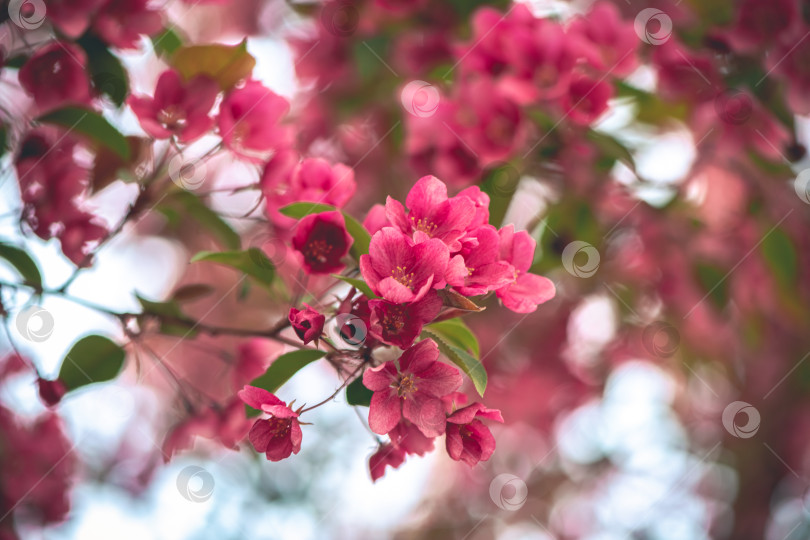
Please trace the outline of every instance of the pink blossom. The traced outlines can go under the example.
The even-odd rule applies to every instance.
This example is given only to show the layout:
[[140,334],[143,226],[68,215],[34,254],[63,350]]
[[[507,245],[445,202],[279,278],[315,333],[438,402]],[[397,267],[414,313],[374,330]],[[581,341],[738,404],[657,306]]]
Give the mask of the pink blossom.
[[167,70],[160,77],[156,86],[154,98],[130,96],[128,103],[138,118],[144,130],[150,135],[161,140],[176,135],[180,143],[189,143],[202,136],[214,126],[214,119],[208,115],[219,92],[219,86],[215,81],[205,76],[196,77],[184,84],[179,74],[173,70]]
[[226,147],[242,158],[257,162],[262,161],[272,151],[287,147],[290,140],[290,131],[279,123],[289,110],[289,102],[257,81],[251,79],[242,87],[234,89],[226,95],[221,105],[218,120],[220,134]]
[[463,380],[458,369],[438,361],[438,345],[431,338],[421,341],[404,352],[396,364],[390,361],[376,368],[367,369],[363,376],[363,384],[374,393],[371,400],[369,415],[369,426],[375,433],[386,434],[395,428],[402,418],[409,420],[427,437],[434,437],[442,434],[445,429],[444,405],[441,398],[459,388]]
[[501,259],[511,264],[515,270],[515,275],[512,283],[497,290],[496,294],[507,308],[517,313],[530,313],[536,310],[536,306],[553,298],[556,292],[554,285],[549,279],[527,272],[532,265],[536,243],[526,231],[514,232],[514,225],[509,225],[499,230],[500,240],[500,255]]
[[464,271],[457,282],[448,277],[448,282],[461,294],[465,296],[474,296],[481,295],[493,290],[499,289],[511,283],[514,279],[515,271],[511,264],[499,259],[500,239],[498,232],[492,225],[484,225],[466,236],[460,254],[463,259]]
[[92,28],[104,41],[113,46],[122,49],[137,49],[141,35],[151,36],[159,32],[162,27],[160,12],[149,8],[149,0],[108,0],[98,13]]
[[65,385],[59,380],[47,380],[39,377],[37,378],[38,392],[40,397],[44,403],[50,407],[52,407],[58,404],[67,391]]
[[247,383],[264,373],[268,367],[272,358],[280,351],[280,345],[276,342],[268,339],[252,338],[246,342],[241,344],[237,349],[237,359],[232,374],[232,380],[231,387],[235,389],[240,389]]
[[468,226],[466,230],[473,230],[489,223],[489,209],[490,199],[489,195],[485,193],[477,186],[471,186],[458,193],[457,198],[464,197],[469,199],[474,203],[475,209],[475,215]]
[[290,150],[283,150],[276,153],[265,167],[260,184],[267,201],[267,209],[270,217],[278,227],[291,227],[294,221],[279,213],[278,209],[295,202],[309,202],[327,204],[340,208],[346,205],[355,193],[356,185],[353,169],[341,163],[332,165],[322,158],[308,158],[301,161],[296,153]]
[[595,4],[587,14],[572,21],[569,27],[568,40],[574,40],[578,38],[581,53],[592,67],[600,72],[609,73],[614,77],[625,77],[634,71],[638,65],[636,52],[640,41],[634,30],[634,24],[630,21],[624,21],[618,8],[613,3],[606,1],[600,1]]
[[47,3],[47,16],[58,30],[62,34],[72,39],[79,38],[88,28],[95,12],[97,8],[103,4],[106,0],[49,0]]
[[297,336],[306,344],[318,339],[322,334],[325,321],[325,316],[310,307],[308,304],[304,303],[305,310],[299,310],[293,307],[290,310],[288,318]]
[[372,235],[385,227],[392,226],[388,220],[385,206],[378,204],[374,204],[369,210],[363,222],[363,225],[370,234]]
[[421,236],[440,239],[453,251],[458,251],[461,247],[459,240],[464,234],[471,221],[476,217],[475,203],[469,197],[458,197],[448,198],[446,185],[435,176],[424,176],[413,186],[406,198],[407,212],[401,203],[390,197],[386,201],[386,212],[389,221],[402,232],[417,239]]
[[391,444],[383,444],[378,449],[369,459],[369,468],[372,481],[375,482],[385,474],[385,467],[390,466],[395,469],[402,465],[405,459],[406,453],[400,448]]
[[431,288],[443,288],[446,284],[444,276],[449,262],[449,252],[447,247],[440,239],[432,238],[416,244],[396,228],[386,227],[376,233],[372,238],[368,254],[360,257],[360,268],[364,279],[375,294],[395,303],[415,302],[423,298]]
[[80,266],[90,264],[88,259],[94,246],[104,239],[108,233],[106,227],[99,223],[96,217],[86,212],[78,211],[71,213],[69,218],[63,220],[63,228],[59,235],[61,247],[64,255],[75,264]]
[[446,448],[450,457],[457,461],[462,461],[472,467],[480,461],[488,461],[495,449],[495,440],[490,431],[478,418],[504,422],[499,410],[485,408],[481,403],[475,403],[456,411],[447,417],[446,438]]
[[304,270],[310,274],[326,274],[338,272],[345,266],[341,260],[348,252],[353,242],[352,237],[347,233],[343,215],[336,211],[308,215],[299,222],[298,227],[292,240],[292,246],[299,252]]
[[205,409],[202,413],[192,416],[173,427],[164,441],[162,448],[164,460],[168,461],[174,454],[192,448],[196,437],[218,440],[225,448],[236,449],[239,442],[243,440],[248,433],[250,422],[246,417],[243,403],[238,399],[232,399],[222,407]]
[[70,104],[86,104],[91,101],[89,77],[86,71],[87,57],[82,49],[71,43],[56,41],[36,51],[19,70],[19,81],[24,90],[31,95],[39,108],[44,111]]
[[424,324],[431,322],[439,313],[442,303],[437,294],[431,291],[420,300],[407,304],[398,304],[380,299],[373,299],[368,301],[370,312],[370,319],[369,334],[386,344],[395,345],[404,350],[409,347],[420,333]]
[[596,121],[608,109],[608,101],[612,96],[612,89],[610,84],[604,80],[595,80],[583,75],[577,75],[571,81],[568,91],[563,97],[561,102],[567,118],[580,125],[589,125]]
[[265,453],[268,460],[273,461],[279,461],[299,452],[301,447],[302,435],[297,413],[274,395],[263,389],[246,385],[237,395],[250,407],[262,411],[271,415],[269,419],[260,419],[255,422],[249,432],[249,438],[255,450],[261,453]]
[[413,454],[421,456],[434,449],[434,438],[425,436],[413,423],[403,418],[388,434],[392,444],[402,450],[407,454]]

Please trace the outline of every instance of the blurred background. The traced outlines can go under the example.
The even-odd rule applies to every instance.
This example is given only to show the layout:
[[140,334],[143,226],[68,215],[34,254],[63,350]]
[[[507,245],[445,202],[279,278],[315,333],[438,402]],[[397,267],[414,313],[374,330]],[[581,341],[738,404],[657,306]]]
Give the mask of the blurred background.
[[[311,3],[254,0],[170,1],[153,5],[164,25],[186,43],[240,43],[247,35],[247,49],[257,62],[252,76],[291,101],[296,151],[353,167],[357,189],[346,209],[359,218],[388,195],[401,200],[422,174],[438,175],[454,191],[477,184],[491,196],[491,223],[526,229],[539,243],[531,270],[554,280],[558,296],[527,316],[506,311],[490,298],[486,311],[465,319],[481,341],[481,360],[490,374],[485,404],[502,410],[506,423],[492,427],[498,446],[493,458],[471,469],[438,451],[415,457],[372,484],[366,462],[378,445],[340,393],[334,403],[314,410],[300,455],[272,464],[243,444],[236,452],[202,434],[168,460],[167,434],[232,400],[231,373],[247,353],[276,358],[284,346],[268,341],[200,335],[188,340],[154,331],[144,338],[154,358],[128,345],[124,372],[112,382],[90,385],[50,410],[40,403],[34,376],[0,367],[0,538],[311,539],[378,539],[797,540],[810,538],[810,284],[810,171],[806,154],[810,107],[810,23],[806,4],[797,0],[708,0],[587,2],[450,0],[366,0]],[[192,191],[241,235],[245,246],[260,247],[279,268],[282,284],[275,295],[244,287],[229,269],[188,264],[190,256],[213,243],[198,225],[146,210],[96,253],[93,266],[78,273],[65,295],[37,295],[15,286],[15,268],[0,264],[0,290],[7,328],[1,347],[32,359],[40,374],[53,379],[75,338],[93,331],[126,343],[128,336],[117,319],[94,308],[133,313],[144,307],[135,296],[162,301],[184,284],[210,283],[218,294],[190,302],[187,313],[206,322],[269,327],[287,314],[299,271],[283,244],[272,201],[283,194],[255,189],[264,167],[220,152],[196,171]],[[46,290],[71,280],[75,269],[55,240],[41,241],[22,225],[14,149],[35,106],[20,87],[15,62],[5,62],[0,78],[5,145],[0,202],[0,238],[21,247],[40,263]],[[153,35],[133,49],[113,50],[128,74],[127,93],[151,95],[166,64]],[[284,401],[318,402],[341,383],[329,368],[314,362],[278,393]],[[90,209],[111,226],[121,220],[137,193],[132,184],[118,179],[86,199]],[[104,102],[103,115],[125,135],[144,136],[131,109]],[[3,22],[3,60],[35,42],[12,18]],[[192,164],[217,141],[209,135],[189,147],[185,155]],[[44,21],[42,41],[62,32]],[[310,291],[328,286],[311,280]]]

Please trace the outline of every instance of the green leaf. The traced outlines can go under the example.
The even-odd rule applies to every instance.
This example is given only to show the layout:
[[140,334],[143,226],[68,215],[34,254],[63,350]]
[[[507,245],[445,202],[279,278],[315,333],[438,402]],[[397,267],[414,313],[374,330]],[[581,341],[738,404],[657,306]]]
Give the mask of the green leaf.
[[210,262],[230,267],[241,271],[266,286],[272,285],[275,274],[275,270],[273,264],[261,250],[257,248],[251,248],[245,251],[214,252],[206,251],[198,253],[191,259],[191,263],[202,261]]
[[796,249],[791,239],[785,231],[780,228],[776,228],[763,238],[760,248],[763,256],[770,269],[780,286],[786,290],[790,290],[794,288],[798,279],[798,258]]
[[183,43],[183,41],[179,35],[171,28],[166,28],[160,33],[155,35],[151,38],[154,51],[158,56],[165,57],[169,57],[181,47]]
[[440,335],[428,329],[423,329],[422,336],[433,339],[438,344],[440,351],[470,377],[478,393],[483,397],[486,387],[488,379],[486,371],[480,361],[464,350],[449,343]]
[[42,291],[42,277],[37,264],[27,252],[15,246],[5,243],[0,243],[0,258],[8,262],[21,276],[26,284],[34,287],[37,292]]
[[[367,254],[371,237],[369,233],[362,224],[346,213],[341,211],[344,218],[347,231],[352,237],[354,241],[351,250],[354,257],[358,260],[360,255]],[[333,206],[325,204],[305,202],[300,202],[291,204],[280,209],[280,211],[283,215],[297,219],[313,214],[335,211],[337,208]]]
[[353,278],[348,277],[335,274],[332,274],[332,276],[352,286],[365,295],[367,298],[372,299],[378,298],[373,292],[365,281],[361,279]]
[[459,318],[434,323],[423,327],[432,333],[439,335],[449,343],[471,353],[476,359],[480,357],[480,347],[477,339],[475,335],[467,325]]
[[123,104],[129,92],[129,81],[128,74],[118,58],[107,48],[106,44],[91,34],[86,34],[78,40],[78,44],[85,50],[88,58],[88,68],[94,88],[98,93],[108,95],[119,109]]
[[215,212],[205,205],[201,199],[189,191],[176,191],[168,196],[157,208],[170,219],[182,223],[186,217],[191,217],[216,237],[225,248],[232,250],[239,250],[241,246],[241,240],[238,234]]
[[130,156],[130,147],[125,137],[103,117],[94,111],[80,107],[69,106],[46,114],[38,118],[36,122],[56,125],[68,128],[68,131],[77,133],[86,136],[96,143],[111,149],[123,159],[128,160]]
[[727,305],[729,297],[728,288],[726,280],[726,273],[720,268],[714,265],[705,263],[698,262],[695,266],[695,273],[698,281],[714,305],[718,308],[722,308]]
[[346,397],[348,405],[359,406],[370,406],[370,403],[373,392],[364,386],[362,382],[362,375],[350,383],[346,388]]
[[273,361],[265,373],[252,381],[249,385],[265,389],[273,394],[285,383],[301,369],[311,363],[325,356],[327,352],[313,349],[303,349],[283,354]]
[[603,155],[611,159],[620,161],[632,170],[636,170],[635,160],[629,149],[620,141],[611,135],[590,129],[587,133],[587,137]]
[[188,337],[195,337],[198,333],[194,327],[195,323],[190,320],[188,316],[184,314],[178,302],[174,300],[163,302],[151,301],[144,298],[136,293],[135,295],[142,307],[144,314],[155,316],[160,320],[160,326],[159,330],[161,334]]
[[197,45],[182,47],[174,52],[171,59],[172,66],[182,75],[185,80],[189,80],[198,75],[205,75],[217,81],[224,92],[234,88],[240,81],[249,77],[256,63],[255,58],[247,52],[247,42],[245,38],[240,44],[231,46],[220,44]]
[[73,345],[63,361],[59,374],[59,378],[63,383],[68,391],[93,383],[107,381],[116,377],[121,370],[125,357],[125,352],[120,346],[106,337],[95,335],[91,335],[81,339]]

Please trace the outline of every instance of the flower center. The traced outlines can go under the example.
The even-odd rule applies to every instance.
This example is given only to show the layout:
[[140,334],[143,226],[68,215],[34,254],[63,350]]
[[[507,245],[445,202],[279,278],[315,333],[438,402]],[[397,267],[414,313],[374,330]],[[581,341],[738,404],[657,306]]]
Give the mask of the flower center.
[[313,240],[307,244],[305,254],[308,259],[323,264],[327,262],[329,253],[332,251],[332,246],[323,240]]
[[402,266],[398,266],[392,270],[392,277],[398,282],[411,290],[413,288],[414,278],[415,276],[413,272],[408,272],[406,267]]
[[157,118],[160,123],[170,129],[183,126],[186,120],[184,111],[175,105],[170,105],[158,112]]
[[291,424],[291,420],[280,418],[272,417],[267,420],[269,427],[270,431],[274,438],[282,438],[286,436],[290,430]]
[[411,394],[417,391],[414,379],[413,374],[410,374],[402,378],[401,378],[397,387],[397,393],[400,398],[406,397]]
[[388,334],[399,334],[405,325],[402,310],[394,308],[385,314],[381,322],[384,329]]
[[412,216],[411,219],[414,229],[425,233],[431,236],[437,230],[437,225],[423,218],[417,220]]

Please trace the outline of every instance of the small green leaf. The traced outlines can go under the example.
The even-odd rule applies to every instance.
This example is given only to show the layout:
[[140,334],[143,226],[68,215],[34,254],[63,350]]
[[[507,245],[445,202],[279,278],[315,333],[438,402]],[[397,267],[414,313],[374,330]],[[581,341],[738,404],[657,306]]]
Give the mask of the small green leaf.
[[207,261],[237,269],[255,279],[263,285],[268,286],[272,284],[275,274],[275,270],[273,264],[261,250],[257,248],[251,248],[245,251],[213,252],[207,251],[201,252],[192,257],[191,262]]
[[786,290],[791,290],[796,284],[798,277],[798,258],[796,249],[791,239],[785,231],[780,228],[776,228],[765,236],[761,244],[761,252],[772,273],[773,273],[781,287]]
[[215,212],[205,205],[201,199],[189,191],[176,191],[171,194],[158,206],[159,210],[171,220],[173,218],[178,222],[182,223],[187,216],[192,218],[215,236],[225,248],[232,250],[239,250],[241,246],[241,240],[238,234]]
[[315,361],[324,357],[327,352],[313,349],[302,349],[283,354],[273,361],[265,373],[252,381],[249,385],[265,389],[273,394],[276,391],[302,368]]
[[60,371],[59,378],[69,391],[93,383],[107,381],[116,377],[121,370],[125,357],[125,352],[120,346],[106,337],[95,335],[91,335],[81,339],[73,345],[63,361]]
[[477,338],[468,326],[460,318],[456,318],[431,324],[425,327],[426,330],[439,335],[449,343],[471,353],[476,359],[480,357],[480,347]]
[[42,290],[42,277],[37,264],[27,252],[10,244],[0,243],[0,258],[8,262],[21,276],[26,284],[32,286],[38,292]]
[[348,405],[359,406],[370,406],[371,399],[373,392],[363,385],[362,376],[349,383],[346,388],[346,397]]
[[361,279],[353,278],[348,277],[335,274],[332,274],[332,276],[352,286],[365,295],[367,298],[372,299],[378,298],[373,292],[365,281]]
[[[363,225],[345,212],[341,212],[344,218],[347,232],[351,235],[354,241],[351,251],[355,258],[359,258],[360,255],[367,254],[371,237],[369,233]],[[299,202],[291,204],[280,209],[280,211],[283,215],[297,219],[313,214],[335,211],[337,208],[333,206],[325,204],[305,202]]]
[[478,393],[483,397],[486,388],[488,377],[485,369],[479,360],[460,348],[450,344],[441,336],[425,328],[422,333],[423,337],[431,338],[438,344],[440,351],[470,377]]
[[151,38],[154,51],[158,56],[165,57],[169,57],[182,46],[183,42],[180,36],[171,28],[166,28],[160,33],[155,35]]
[[255,58],[247,52],[247,41],[245,38],[240,44],[231,46],[220,44],[197,45],[181,47],[172,54],[171,65],[182,75],[185,80],[189,80],[198,75],[205,75],[217,81],[223,91],[229,91],[241,81],[248,78],[252,72],[256,62]]
[[130,158],[130,147],[125,137],[102,116],[94,111],[80,107],[69,106],[46,114],[38,118],[36,122],[66,127],[70,131],[86,136],[94,142],[112,150],[125,160]]
[[728,286],[726,280],[726,273],[720,268],[711,264],[699,262],[695,266],[695,273],[698,281],[712,302],[716,307],[721,309],[727,305],[729,297]]

